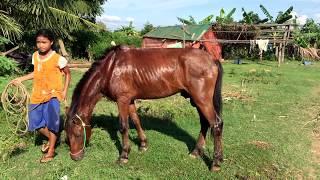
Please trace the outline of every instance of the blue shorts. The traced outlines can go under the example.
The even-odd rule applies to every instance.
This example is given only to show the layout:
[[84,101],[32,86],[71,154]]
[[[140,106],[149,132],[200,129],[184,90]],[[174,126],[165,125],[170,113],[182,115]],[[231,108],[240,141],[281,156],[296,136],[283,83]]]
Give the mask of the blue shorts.
[[36,130],[40,128],[47,127],[51,132],[58,133],[60,130],[60,102],[56,99],[58,98],[53,98],[46,102],[38,104],[30,104],[29,107],[29,126],[27,130],[32,131]]

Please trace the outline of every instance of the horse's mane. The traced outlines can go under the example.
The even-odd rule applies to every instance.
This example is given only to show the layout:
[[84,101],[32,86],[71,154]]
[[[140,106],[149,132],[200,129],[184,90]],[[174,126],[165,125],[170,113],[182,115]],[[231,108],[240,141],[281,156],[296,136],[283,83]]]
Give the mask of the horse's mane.
[[81,91],[85,85],[88,81],[91,76],[96,72],[97,72],[98,68],[108,60],[111,54],[117,50],[121,49],[123,47],[119,46],[116,46],[106,50],[103,56],[93,63],[89,69],[85,73],[80,80],[76,86],[76,87],[74,90],[72,98],[72,103],[74,103],[80,98],[81,92]]

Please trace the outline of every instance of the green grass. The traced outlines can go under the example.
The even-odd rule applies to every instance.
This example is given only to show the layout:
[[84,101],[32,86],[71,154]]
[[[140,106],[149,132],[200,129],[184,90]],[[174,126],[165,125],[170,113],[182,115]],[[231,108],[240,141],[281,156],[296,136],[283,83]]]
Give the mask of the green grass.
[[[219,173],[209,172],[213,151],[212,138],[208,135],[204,158],[192,159],[187,155],[194,146],[200,127],[198,116],[195,109],[189,104],[189,100],[176,95],[165,99],[149,101],[142,101],[137,103],[139,114],[149,142],[149,149],[143,153],[138,152],[138,145],[137,134],[132,125],[130,136],[132,148],[127,165],[120,165],[116,163],[121,145],[121,137],[118,131],[118,122],[116,104],[105,100],[100,101],[95,108],[93,117],[94,125],[94,132],[84,159],[78,162],[72,161],[69,157],[67,145],[63,143],[57,149],[58,154],[53,162],[46,164],[40,164],[39,160],[41,156],[40,146],[35,144],[39,138],[31,135],[21,140],[26,141],[27,147],[13,152],[10,158],[0,163],[0,177],[7,179],[57,179],[66,175],[71,179],[213,179],[273,179],[319,177],[320,173],[319,168],[313,160],[312,149],[312,131],[316,128],[316,124],[307,123],[317,116],[320,105],[319,65],[302,66],[297,62],[290,62],[278,68],[276,63],[266,62],[259,65],[248,60],[247,64],[237,65],[226,62],[224,66],[223,92],[225,101],[223,110],[224,128],[223,140],[225,160]],[[2,137],[11,136],[1,110],[0,111],[0,127]],[[73,72],[70,94],[83,73]],[[9,79],[2,78],[0,84],[0,92]]]

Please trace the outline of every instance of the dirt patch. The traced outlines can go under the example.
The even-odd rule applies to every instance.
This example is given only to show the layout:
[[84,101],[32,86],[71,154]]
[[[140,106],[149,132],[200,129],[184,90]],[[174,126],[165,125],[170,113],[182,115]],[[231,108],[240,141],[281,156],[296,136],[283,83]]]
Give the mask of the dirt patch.
[[72,70],[81,71],[81,72],[85,72],[90,68],[69,68]]
[[224,101],[227,102],[232,100],[236,100],[249,101],[253,99],[248,93],[247,91],[239,86],[231,85],[227,85],[223,87],[222,96]]
[[248,143],[254,145],[257,147],[257,148],[265,150],[271,148],[272,146],[272,145],[266,142],[262,141],[252,141]]

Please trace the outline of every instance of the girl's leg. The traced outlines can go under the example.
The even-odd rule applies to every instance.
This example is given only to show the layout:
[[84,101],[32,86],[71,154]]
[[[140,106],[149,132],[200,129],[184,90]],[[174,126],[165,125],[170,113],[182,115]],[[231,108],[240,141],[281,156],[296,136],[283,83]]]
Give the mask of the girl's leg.
[[47,155],[49,157],[53,157],[55,153],[55,146],[57,138],[57,135],[54,133],[50,131],[49,132],[49,149]]
[[43,135],[49,139],[50,133],[49,135],[49,131],[47,127],[43,127],[45,128],[41,128],[37,130]]
[[57,138],[56,134],[50,131],[49,132],[49,148],[47,153],[40,159],[40,163],[46,163],[52,160],[53,160],[53,159],[55,155],[55,145]]

